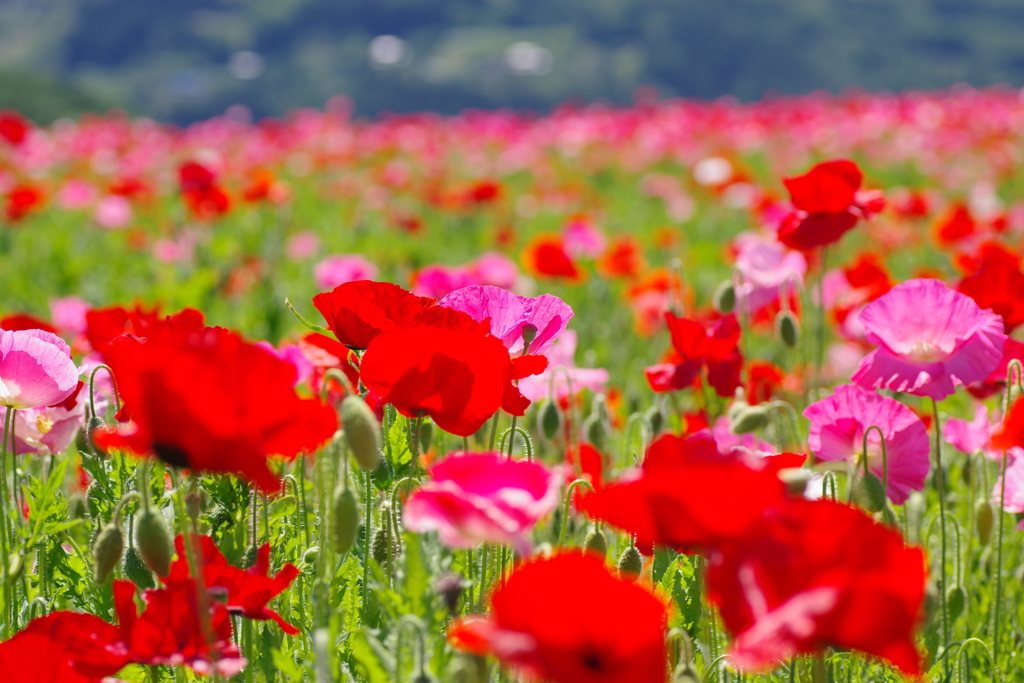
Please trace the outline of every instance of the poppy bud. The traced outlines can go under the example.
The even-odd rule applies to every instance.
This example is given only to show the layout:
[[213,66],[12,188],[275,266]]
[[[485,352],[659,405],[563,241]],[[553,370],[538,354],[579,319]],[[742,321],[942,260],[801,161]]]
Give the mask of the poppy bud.
[[433,442],[435,430],[433,422],[423,420],[420,424],[419,429],[419,441],[421,453],[425,453],[429,452]]
[[618,568],[621,578],[631,582],[636,580],[642,570],[643,562],[640,552],[635,546],[630,546],[625,549],[620,557],[618,564]]
[[129,547],[124,556],[122,564],[122,570],[125,576],[134,583],[141,589],[153,588],[155,584],[153,580],[152,574],[146,566],[135,547]]
[[442,599],[450,613],[454,616],[458,614],[458,604],[464,589],[462,577],[458,574],[453,572],[446,572],[436,579],[434,586],[435,591]]
[[1022,394],[1022,388],[1015,382],[1009,382],[1007,386],[1005,397],[1003,414],[1005,415]]
[[245,549],[239,561],[239,567],[244,570],[248,570],[256,564],[258,553],[258,549],[256,545],[251,543]]
[[169,574],[173,551],[171,536],[162,513],[155,506],[145,506],[137,514],[135,520],[136,544],[139,554],[146,566],[160,577],[165,577]]
[[610,427],[607,420],[599,412],[594,412],[583,422],[583,429],[588,442],[592,445],[599,451],[604,451],[610,434]]
[[94,582],[101,585],[107,581],[120,559],[124,548],[124,539],[120,527],[113,521],[103,527],[93,546],[94,570]]
[[769,421],[769,408],[762,405],[746,405],[735,412],[731,418],[730,430],[737,435],[749,433],[765,427]]
[[86,506],[90,516],[94,519],[98,517],[101,503],[104,499],[102,487],[94,480],[88,486],[85,496]]
[[381,434],[376,418],[363,399],[357,396],[349,396],[344,399],[341,408],[341,419],[345,438],[349,448],[359,465],[366,471],[372,471],[376,469],[380,461]]
[[960,615],[963,611],[966,603],[966,592],[962,585],[954,585],[947,591],[946,598],[947,611],[948,619],[950,623],[954,622]]
[[799,339],[799,324],[792,312],[784,310],[778,313],[775,320],[776,333],[778,337],[787,347],[792,348],[797,346]]
[[973,458],[969,457],[964,460],[960,473],[962,482],[970,487],[973,471]]
[[528,352],[529,347],[536,337],[538,330],[536,326],[528,323],[522,327],[521,335],[524,342],[524,353]]
[[186,514],[193,522],[197,520],[201,512],[202,502],[200,494],[196,491],[192,491],[185,495],[185,504]]
[[653,436],[660,434],[667,424],[667,418],[659,405],[653,405],[644,413],[647,420]]
[[104,426],[103,420],[96,416],[93,416],[88,419],[85,426],[85,432],[91,443],[98,453],[103,453],[102,449],[98,447],[93,439],[93,434],[95,430]]
[[583,544],[587,550],[595,553],[604,558],[607,554],[607,540],[605,535],[600,528],[594,527],[588,533]]
[[339,485],[333,493],[331,509],[332,513],[330,528],[333,550],[340,555],[348,552],[354,545],[359,524],[359,514],[357,502],[353,491],[347,487]]
[[975,508],[975,521],[977,533],[982,546],[986,546],[991,538],[994,522],[994,512],[991,504],[987,500],[983,499],[978,501]]
[[552,440],[560,433],[562,426],[562,417],[556,402],[550,399],[545,399],[540,406],[538,417],[539,427],[546,439]]
[[690,662],[680,662],[673,674],[672,683],[701,683],[701,678]]
[[229,527],[235,525],[235,519],[229,510],[223,505],[219,503],[213,507],[208,516],[208,520],[215,533],[220,527],[225,525]]
[[389,541],[388,536],[388,530],[385,528],[379,528],[374,531],[371,547],[371,554],[373,558],[378,564],[382,566],[387,562]]
[[784,484],[787,490],[790,495],[801,496],[806,492],[807,487],[813,476],[813,471],[803,468],[786,468],[778,471],[778,477]]
[[303,555],[303,562],[307,565],[314,565],[319,560],[320,550],[319,546],[313,546],[307,549]]
[[83,496],[76,494],[71,496],[68,502],[68,515],[70,519],[83,519],[87,516],[88,512],[87,504]]
[[735,286],[730,279],[721,283],[716,289],[713,295],[713,307],[719,313],[724,315],[732,312],[735,308],[737,299]]
[[873,512],[878,512],[885,506],[886,494],[880,479],[872,473],[868,472],[857,480],[854,485],[854,496],[858,503],[862,507]]
[[8,559],[8,571],[6,579],[10,584],[15,581],[20,577],[24,570],[24,561],[22,555],[16,552],[10,555]]

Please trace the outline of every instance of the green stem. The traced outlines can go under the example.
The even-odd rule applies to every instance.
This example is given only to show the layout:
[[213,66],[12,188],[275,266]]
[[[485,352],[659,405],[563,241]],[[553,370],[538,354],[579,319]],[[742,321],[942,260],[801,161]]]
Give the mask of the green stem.
[[10,634],[13,613],[12,598],[13,583],[7,580],[9,568],[9,558],[7,510],[9,500],[6,484],[6,468],[8,435],[13,431],[13,407],[8,406],[6,411],[2,447],[0,447],[0,552],[2,556],[3,576],[5,581],[4,586],[4,608],[3,635],[5,640]]
[[491,425],[488,452],[494,452],[496,444],[497,431],[499,419],[501,411],[499,410],[494,413],[492,420]]
[[365,510],[363,554],[362,603],[364,614],[368,615],[369,597],[369,562],[372,539],[372,515],[373,511],[372,500],[372,480],[369,472],[363,472],[365,484],[364,488],[365,494]]
[[[943,637],[943,647],[948,648],[950,643],[946,593],[947,587],[947,571],[946,567],[947,551],[947,544],[944,473],[942,462],[941,445],[941,424],[937,400],[932,397],[933,419],[933,427],[935,434],[935,444],[936,466],[935,480],[939,498],[940,510],[940,530],[941,546],[940,569],[940,599],[941,621]],[[944,672],[948,673],[948,661],[944,660]]]
[[997,672],[999,668],[998,657],[1000,650],[1001,624],[1001,611],[1003,556],[1003,541],[1005,510],[1004,511],[1007,465],[1008,457],[1005,450],[1002,457],[1002,475],[1000,487],[1000,497],[998,513],[999,517],[997,544],[996,589],[994,614],[993,662]]
[[564,543],[568,522],[569,508],[573,491],[577,487],[581,485],[585,486],[592,491],[595,489],[589,481],[582,479],[576,479],[567,487],[562,510],[562,515],[561,526],[558,541],[558,546],[561,547]]

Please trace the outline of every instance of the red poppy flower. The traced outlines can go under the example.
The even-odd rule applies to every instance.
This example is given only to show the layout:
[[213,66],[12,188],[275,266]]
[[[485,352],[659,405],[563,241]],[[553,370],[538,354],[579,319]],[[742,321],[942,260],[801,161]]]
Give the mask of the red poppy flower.
[[8,110],[6,111],[0,111],[0,137],[13,146],[19,146],[25,141],[31,128],[31,124],[27,119],[17,112]]
[[583,274],[566,250],[561,237],[557,235],[539,235],[533,239],[523,252],[524,264],[528,271],[538,276],[557,278],[563,278],[576,283],[583,281]]
[[[248,571],[230,565],[211,537],[194,535],[194,543],[197,547],[198,563],[203,566],[205,585],[212,599],[222,602],[230,613],[240,614],[247,618],[258,620],[272,620],[278,623],[284,632],[290,635],[299,634],[299,629],[287,622],[276,612],[268,607],[268,602],[287,589],[300,572],[294,565],[288,563],[273,577],[269,576],[270,564],[270,544],[265,544],[258,549],[256,563]],[[179,535],[175,541],[178,559],[172,564],[170,574],[164,581],[169,585],[192,580],[185,551],[183,536]]]
[[230,198],[224,190],[217,184],[215,175],[212,171],[198,163],[190,161],[183,164],[179,168],[179,182],[183,199],[194,217],[201,219],[208,219],[217,217],[227,212],[230,207]]
[[804,175],[783,179],[795,210],[783,219],[778,232],[778,239],[788,247],[805,251],[836,242],[862,218],[867,218],[884,208],[884,198],[881,194],[860,191],[864,175],[854,162],[847,160],[835,160],[817,164]]
[[479,205],[496,202],[502,197],[503,191],[501,183],[493,179],[482,179],[474,182],[467,190],[466,195],[466,203]]
[[48,323],[31,315],[23,313],[14,313],[0,318],[0,329],[11,331],[39,329],[45,331],[58,335],[58,330]]
[[[352,387],[357,386],[359,378],[358,361],[350,350],[336,340],[320,333],[308,333],[298,341],[298,345],[304,357],[313,367],[313,372],[310,378],[311,387],[315,395],[320,395],[324,379],[328,370],[337,369],[343,373]],[[337,379],[329,379],[329,390],[333,393],[352,393],[347,389],[341,386]]]
[[125,338],[109,346],[105,355],[113,370],[131,422],[97,432],[96,441],[101,447],[126,449],[140,455],[153,454],[172,465],[201,471],[230,473],[241,476],[269,492],[280,490],[280,482],[267,465],[268,455],[292,457],[304,450],[316,448],[330,438],[338,427],[334,411],[317,400],[299,398],[294,390],[295,367],[264,349],[244,341],[237,333],[217,328],[151,337],[144,343]]
[[935,229],[937,238],[941,246],[949,246],[975,234],[978,228],[978,224],[972,216],[968,207],[962,204],[956,204],[936,222]]
[[677,357],[673,357],[672,362],[645,368],[645,374],[652,389],[659,393],[683,389],[691,385],[705,367],[707,372],[707,380],[719,396],[731,397],[739,386],[743,359],[738,347],[741,331],[735,315],[730,314],[721,318],[713,324],[709,334],[702,323],[695,320],[677,317],[669,311],[665,316]]
[[91,348],[102,353],[108,348],[111,341],[123,335],[130,335],[138,339],[144,339],[173,331],[196,331],[202,329],[204,322],[204,314],[196,309],[187,308],[169,316],[161,316],[159,306],[147,311],[137,303],[132,310],[119,306],[91,309],[86,314],[86,330],[85,335]]
[[641,246],[634,237],[628,235],[615,238],[604,254],[600,258],[597,265],[600,272],[609,277],[637,278],[644,266]]
[[418,296],[392,283],[363,280],[343,284],[328,293],[320,293],[313,297],[313,304],[323,316],[332,332],[343,345],[355,350],[364,350],[377,335],[410,323],[417,314],[436,303],[433,298]]
[[45,196],[41,189],[33,185],[23,184],[15,186],[8,194],[5,209],[6,219],[12,222],[20,221],[33,211],[42,206]]
[[58,611],[33,620],[21,631],[0,645],[0,670],[6,683],[98,683],[121,670],[129,661],[127,657],[107,647],[120,641],[118,628],[93,615],[63,611]]
[[559,683],[664,683],[667,675],[665,640],[668,608],[663,599],[641,585],[624,580],[610,570],[603,560],[588,553],[570,551],[520,564],[491,596],[491,612],[487,618],[469,617],[455,621],[449,631],[450,642],[478,653],[488,651],[526,677]]
[[778,504],[785,495],[785,488],[768,462],[740,451],[721,454],[711,434],[703,433],[684,439],[670,434],[660,437],[651,445],[640,469],[588,496],[584,502],[584,508],[588,515],[636,535],[637,546],[648,553],[653,546],[667,546],[680,550],[712,545],[742,536],[770,505]]
[[987,242],[981,245],[979,256],[967,275],[961,280],[957,288],[961,292],[972,298],[981,309],[990,309],[1003,318],[1005,330],[1007,334],[1024,322],[1024,274],[1021,270],[1021,256],[996,242]]
[[783,370],[771,362],[763,361],[753,361],[748,366],[748,378],[746,392],[747,402],[751,405],[769,401],[781,390],[785,375]]
[[490,321],[477,322],[464,313],[447,308],[431,307],[418,314],[410,324],[376,335],[361,360],[361,379],[370,392],[384,402],[393,404],[399,412],[409,417],[429,415],[438,426],[452,434],[468,436],[474,433],[500,408],[511,414],[521,416],[530,403],[513,384],[514,380],[542,372],[548,363],[543,356],[521,356],[512,361],[502,341],[489,333]]
[[855,649],[888,661],[908,675],[921,675],[921,661],[912,636],[922,612],[926,580],[925,558],[921,549],[906,547],[899,532],[879,524],[856,508],[828,501],[789,500],[765,513],[744,538],[713,549],[709,557],[708,600],[717,606],[727,628],[735,637],[731,652],[738,665],[756,669],[767,668],[797,654],[821,652],[826,648]]
[[992,450],[1005,451],[1015,447],[1024,447],[1024,401],[1018,399],[1012,405],[997,428],[992,432],[991,441]]
[[129,581],[117,580],[113,582],[114,605],[117,615],[121,649],[126,652],[129,661],[149,666],[185,664],[201,674],[216,672],[229,677],[238,673],[245,667],[237,646],[232,644],[231,618],[226,607],[215,600],[208,600],[210,643],[201,623],[195,582],[188,578],[164,588],[144,591],[141,596],[146,606],[140,615],[135,604],[136,586]]

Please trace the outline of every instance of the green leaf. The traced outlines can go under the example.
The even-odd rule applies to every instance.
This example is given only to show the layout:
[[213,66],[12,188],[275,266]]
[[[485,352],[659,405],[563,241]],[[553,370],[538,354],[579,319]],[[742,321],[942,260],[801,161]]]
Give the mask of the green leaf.
[[303,676],[303,671],[292,659],[290,655],[280,649],[275,648],[271,650],[271,659],[275,668],[279,671],[292,683],[300,683]]
[[430,580],[429,568],[426,566],[419,535],[411,533],[404,533],[403,538],[405,549],[405,578],[403,594],[410,602],[416,616],[426,616],[426,608],[424,597],[428,595]]
[[350,640],[353,657],[357,663],[363,670],[367,683],[390,683],[390,676],[389,671],[393,669],[394,662],[390,661],[391,667],[387,666],[389,657],[381,644],[366,628],[354,632]]

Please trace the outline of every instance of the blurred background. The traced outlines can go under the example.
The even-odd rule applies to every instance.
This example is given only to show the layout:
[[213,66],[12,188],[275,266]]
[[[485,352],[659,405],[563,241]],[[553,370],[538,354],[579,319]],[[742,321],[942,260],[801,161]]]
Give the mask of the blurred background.
[[543,111],[564,102],[601,100],[621,104],[648,97],[737,98],[750,101],[773,93],[792,94],[860,88],[875,90],[933,89],[958,84],[1024,86],[1024,1],[1015,0],[172,0],[0,0],[0,109],[13,107],[39,122],[112,108],[183,124],[224,112],[230,105],[245,104],[256,117],[281,115],[296,107],[323,107],[332,96],[346,96],[359,116],[423,110],[452,113],[468,108],[510,108]]

